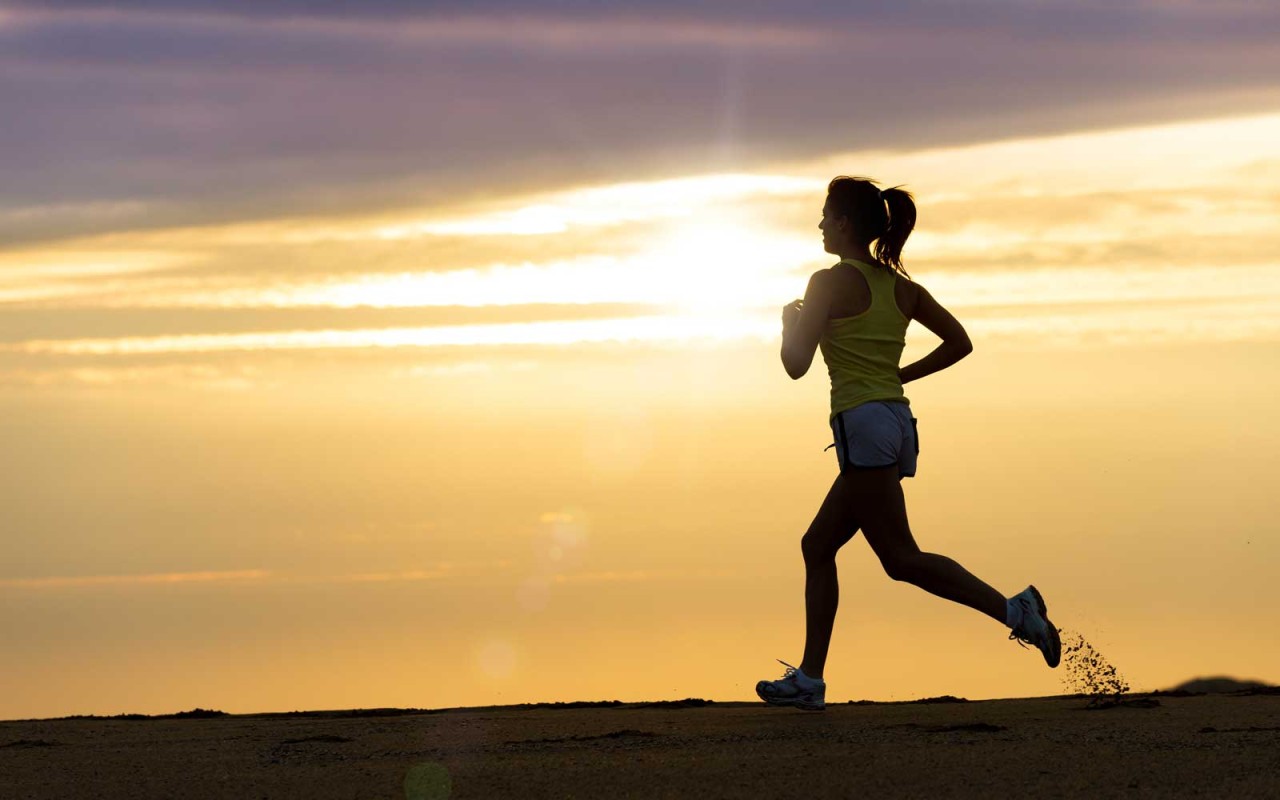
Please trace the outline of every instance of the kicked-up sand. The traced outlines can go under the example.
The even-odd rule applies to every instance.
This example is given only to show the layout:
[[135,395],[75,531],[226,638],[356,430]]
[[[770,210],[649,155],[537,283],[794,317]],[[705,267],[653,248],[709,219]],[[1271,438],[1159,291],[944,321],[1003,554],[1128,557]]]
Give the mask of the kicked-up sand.
[[755,703],[688,701],[648,704],[581,703],[424,711],[391,709],[240,715],[200,712],[138,719],[90,718],[0,722],[0,797],[17,798],[541,798],[1181,797],[1280,798],[1280,694],[1271,689],[1228,695],[1139,694],[1110,705],[1083,696],[966,702],[944,697],[932,702],[831,704],[821,713]]

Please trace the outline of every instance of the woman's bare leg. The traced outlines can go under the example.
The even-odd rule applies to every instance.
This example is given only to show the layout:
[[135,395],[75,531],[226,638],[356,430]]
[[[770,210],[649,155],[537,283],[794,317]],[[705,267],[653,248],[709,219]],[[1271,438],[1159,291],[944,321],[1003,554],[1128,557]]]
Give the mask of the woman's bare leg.
[[835,559],[837,551],[857,533],[858,527],[848,486],[837,477],[803,539],[802,550],[806,566],[805,602],[806,610],[806,643],[800,668],[807,676],[822,679],[838,604],[838,579]]
[[975,609],[1005,624],[1007,611],[1005,596],[967,571],[958,563],[944,556],[920,551],[909,528],[904,500],[896,465],[884,468],[851,470],[841,476],[850,483],[850,492],[866,538],[887,573],[892,579],[908,582],[935,595]]

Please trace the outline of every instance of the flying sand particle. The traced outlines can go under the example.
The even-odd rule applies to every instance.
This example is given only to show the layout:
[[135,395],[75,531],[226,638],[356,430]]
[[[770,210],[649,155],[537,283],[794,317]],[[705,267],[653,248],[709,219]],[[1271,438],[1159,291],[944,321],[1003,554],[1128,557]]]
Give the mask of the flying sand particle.
[[1091,704],[1109,700],[1114,702],[1130,690],[1130,685],[1111,663],[1077,632],[1063,630],[1061,634],[1063,647],[1062,658],[1065,670],[1062,680],[1071,693],[1089,695]]

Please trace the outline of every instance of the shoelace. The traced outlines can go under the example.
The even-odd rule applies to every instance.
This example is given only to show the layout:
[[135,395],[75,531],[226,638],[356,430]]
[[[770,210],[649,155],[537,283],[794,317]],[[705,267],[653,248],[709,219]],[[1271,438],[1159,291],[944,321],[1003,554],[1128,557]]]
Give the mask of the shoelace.
[[1018,635],[1017,630],[1010,632],[1009,639],[1017,642],[1019,646],[1025,649],[1030,645],[1036,644],[1029,638],[1024,638]]
[[[1038,647],[1036,642],[1024,628],[1020,621],[1019,625],[1012,630],[1008,638],[1016,642],[1025,649],[1028,645]],[[1023,608],[1023,614],[1029,613],[1030,609],[1025,601],[1020,601]]]
[[[799,672],[798,668],[785,662],[780,659],[774,659],[788,668],[780,680],[798,680],[797,676]],[[815,685],[823,685],[822,679],[808,679]]]

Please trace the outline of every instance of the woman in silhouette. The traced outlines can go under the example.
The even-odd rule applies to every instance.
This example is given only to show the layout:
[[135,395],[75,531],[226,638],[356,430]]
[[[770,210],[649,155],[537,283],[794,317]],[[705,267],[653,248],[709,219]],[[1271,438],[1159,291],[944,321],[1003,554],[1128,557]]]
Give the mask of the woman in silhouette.
[[[812,274],[803,298],[783,307],[782,365],[793,380],[805,375],[819,346],[831,380],[831,427],[840,471],[801,543],[806,569],[806,644],[799,668],[781,661],[787,669],[782,679],[757,683],[757,694],[768,703],[821,711],[825,707],[824,667],[838,602],[836,554],[860,529],[890,578],[910,583],[935,595],[976,609],[1012,629],[1009,638],[1037,646],[1051,668],[1060,663],[1059,631],[1049,622],[1044,601],[1033,585],[1009,599],[947,557],[919,550],[908,524],[900,479],[915,475],[918,446],[916,423],[902,385],[952,366],[973,350],[962,324],[904,271],[900,255],[917,217],[912,195],[896,187],[880,191],[871,180],[841,176],[830,182],[820,224],[825,252],[841,257],[837,264]],[[907,326],[914,319],[942,339],[936,349],[915,363],[900,367]]]

